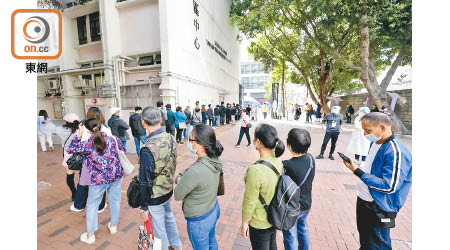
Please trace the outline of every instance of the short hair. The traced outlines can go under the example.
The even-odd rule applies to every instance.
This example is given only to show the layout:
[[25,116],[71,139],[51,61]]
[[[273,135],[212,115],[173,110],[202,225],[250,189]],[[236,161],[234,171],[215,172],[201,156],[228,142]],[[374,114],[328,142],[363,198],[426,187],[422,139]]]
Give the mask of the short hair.
[[374,125],[378,126],[380,124],[384,124],[388,126],[392,126],[392,122],[388,115],[378,112],[372,112],[365,115],[361,118],[361,121],[367,120],[368,121]]
[[142,120],[148,125],[150,126],[154,126],[160,124],[161,120],[161,111],[157,108],[150,106],[151,107],[146,107],[143,111],[141,115],[142,116]]
[[224,101],[222,101],[221,103],[223,106],[224,102]]
[[94,106],[93,106],[89,108],[87,113],[86,115],[86,119],[96,118],[96,119],[100,121],[101,124],[105,124],[106,122],[106,121],[101,111],[98,107]]
[[298,128],[294,128],[289,131],[287,140],[287,144],[291,146],[292,150],[296,153],[302,154],[307,152],[311,144],[311,139],[310,134],[307,130]]
[[169,109],[171,108],[171,104],[166,104],[166,108],[170,108]]
[[157,101],[157,107],[159,108],[163,106],[163,102],[161,101]]
[[136,106],[135,108],[135,112],[136,111],[142,110],[142,107],[140,106]]

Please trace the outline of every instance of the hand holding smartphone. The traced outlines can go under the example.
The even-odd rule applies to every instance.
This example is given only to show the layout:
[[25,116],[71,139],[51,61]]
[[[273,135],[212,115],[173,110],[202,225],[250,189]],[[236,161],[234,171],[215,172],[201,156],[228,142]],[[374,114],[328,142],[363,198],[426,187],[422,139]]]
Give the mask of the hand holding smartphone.
[[347,156],[340,152],[338,152],[338,155],[346,162],[351,163],[350,157],[349,159]]

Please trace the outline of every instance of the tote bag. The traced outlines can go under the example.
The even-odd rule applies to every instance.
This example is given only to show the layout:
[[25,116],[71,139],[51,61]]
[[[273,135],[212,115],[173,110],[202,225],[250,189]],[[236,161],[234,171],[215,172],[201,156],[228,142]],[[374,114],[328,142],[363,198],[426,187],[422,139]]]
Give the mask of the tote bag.
[[134,170],[134,166],[133,165],[128,159],[125,154],[125,152],[120,150],[118,146],[118,142],[116,138],[115,137],[116,143],[116,149],[120,163],[123,169],[124,174],[128,176],[129,175],[131,175]]

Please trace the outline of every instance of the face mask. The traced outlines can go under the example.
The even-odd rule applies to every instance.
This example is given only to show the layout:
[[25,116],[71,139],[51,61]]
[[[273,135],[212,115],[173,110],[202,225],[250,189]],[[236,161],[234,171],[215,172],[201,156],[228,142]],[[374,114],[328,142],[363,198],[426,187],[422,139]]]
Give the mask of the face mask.
[[193,154],[196,154],[197,152],[197,150],[194,150],[192,147],[192,145],[190,141],[188,141],[188,147],[189,151]]
[[365,136],[368,140],[372,142],[376,142],[380,140],[382,138],[380,137],[375,137],[375,135],[373,134],[367,134],[369,135],[365,135]]

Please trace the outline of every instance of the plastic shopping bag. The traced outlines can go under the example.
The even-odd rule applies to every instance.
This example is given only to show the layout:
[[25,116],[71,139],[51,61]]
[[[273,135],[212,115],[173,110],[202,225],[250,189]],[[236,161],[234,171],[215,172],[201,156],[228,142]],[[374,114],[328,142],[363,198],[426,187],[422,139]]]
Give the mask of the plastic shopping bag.
[[161,250],[162,248],[162,244],[161,240],[155,237],[154,236],[154,232],[152,224],[151,217],[149,216],[148,220],[144,222],[144,226],[139,226],[139,227],[138,250]]

